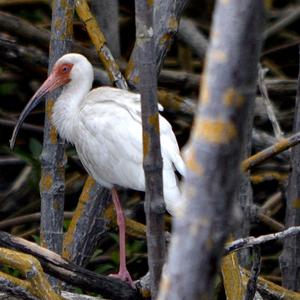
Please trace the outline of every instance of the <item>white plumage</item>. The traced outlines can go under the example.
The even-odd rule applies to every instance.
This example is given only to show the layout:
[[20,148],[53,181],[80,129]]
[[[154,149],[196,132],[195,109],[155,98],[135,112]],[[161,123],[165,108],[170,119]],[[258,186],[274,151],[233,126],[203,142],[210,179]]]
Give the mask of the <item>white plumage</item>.
[[[19,128],[28,114],[41,100],[45,94],[59,87],[64,86],[61,94],[55,102],[52,115],[52,121],[60,136],[75,145],[80,159],[87,171],[99,184],[112,190],[112,199],[116,209],[119,228],[120,248],[120,263],[119,272],[115,276],[128,282],[133,286],[133,282],[126,266],[125,239],[125,220],[115,187],[120,186],[141,191],[145,191],[145,178],[143,168],[143,150],[141,112],[140,95],[127,91],[109,87],[101,87],[91,91],[94,76],[92,66],[84,56],[77,54],[67,54],[58,60],[48,78],[27,104],[20,116],[13,133],[10,143],[13,148]],[[170,124],[164,117],[160,116],[160,137],[163,162],[163,193],[167,208],[171,213],[179,206],[181,199],[175,169],[184,176],[185,167],[179,151],[178,145]]]
[[[143,151],[140,95],[131,92],[110,87],[100,87],[89,92],[93,81],[93,69],[87,59],[77,54],[67,54],[56,63],[74,63],[70,76],[71,80],[64,88],[60,96],[55,103],[53,113],[53,122],[60,135],[75,146],[80,159],[89,174],[100,184],[108,188],[116,185],[141,191],[145,191],[145,180],[143,168]],[[184,166],[175,136],[169,123],[163,116],[159,117],[160,125],[161,147],[163,162],[163,181],[164,197],[168,211],[172,212],[180,200],[180,193],[176,176],[174,172],[175,168],[184,176]]]

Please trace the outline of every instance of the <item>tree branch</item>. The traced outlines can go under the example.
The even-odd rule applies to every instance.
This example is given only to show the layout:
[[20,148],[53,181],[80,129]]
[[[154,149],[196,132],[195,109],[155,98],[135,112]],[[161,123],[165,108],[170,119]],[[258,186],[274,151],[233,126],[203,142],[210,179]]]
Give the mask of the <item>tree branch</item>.
[[145,208],[147,228],[147,238],[148,262],[150,273],[152,299],[156,299],[161,272],[165,257],[164,220],[163,186],[162,175],[162,170],[163,166],[162,161],[160,139],[159,118],[157,98],[156,54],[154,46],[155,30],[153,19],[153,15],[154,9],[159,9],[159,7],[149,3],[145,0],[137,0],[135,3],[136,25],[136,42],[138,46],[138,66],[140,77],[139,89],[141,93],[141,103],[143,136],[143,165],[145,176]]

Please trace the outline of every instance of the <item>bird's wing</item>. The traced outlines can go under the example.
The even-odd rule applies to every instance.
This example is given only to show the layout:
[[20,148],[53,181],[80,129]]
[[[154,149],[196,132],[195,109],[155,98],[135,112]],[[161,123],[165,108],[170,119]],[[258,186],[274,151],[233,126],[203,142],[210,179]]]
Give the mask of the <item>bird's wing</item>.
[[86,167],[94,177],[110,183],[138,190],[144,190],[144,177],[142,163],[143,159],[142,136],[142,129],[141,125],[138,121],[138,117],[131,108],[125,107],[114,101],[98,101],[94,102],[88,101],[80,108],[79,121],[83,129],[82,132],[86,132],[87,138],[92,147],[87,147],[78,145],[79,151],[82,157],[88,156],[90,166]]
[[[119,88],[107,87],[103,86],[92,90],[88,95],[85,101],[100,102],[113,101],[125,107],[126,106],[133,108],[131,109],[136,109],[136,113],[140,115],[140,105],[141,95],[137,93],[135,93],[125,90],[117,89]],[[162,105],[158,103],[158,108],[159,112],[164,110]]]
[[[108,87],[101,87],[90,92],[84,102],[81,111],[89,117],[82,118],[87,129],[99,140],[105,139],[104,143],[110,144],[112,153],[116,152],[112,147],[120,151],[122,148],[122,158],[133,162],[137,164],[142,164],[143,157],[141,116],[140,95],[114,88]],[[185,172],[185,167],[181,157],[176,138],[173,132],[170,124],[164,117],[160,116],[161,149],[164,162],[171,162],[183,176]]]
[[164,117],[160,116],[160,128],[161,142],[161,146],[162,156],[165,157],[174,164],[176,170],[183,176],[185,176],[185,164],[181,156],[177,141],[174,133],[170,124]]

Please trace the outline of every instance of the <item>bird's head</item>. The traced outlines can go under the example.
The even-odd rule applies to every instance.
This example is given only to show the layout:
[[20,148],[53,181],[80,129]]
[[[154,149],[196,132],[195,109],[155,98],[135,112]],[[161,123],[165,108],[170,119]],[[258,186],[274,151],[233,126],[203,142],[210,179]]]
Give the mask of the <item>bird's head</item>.
[[93,68],[89,61],[82,55],[74,53],[70,53],[65,55],[58,59],[53,68],[50,74],[46,80],[29,101],[26,106],[23,110],[19,117],[17,124],[16,123],[10,142],[11,150],[14,146],[17,134],[23,122],[27,116],[41,101],[46,94],[57,89],[57,88],[71,84],[80,84],[83,79],[84,79],[90,84],[89,88],[91,87],[93,79]]

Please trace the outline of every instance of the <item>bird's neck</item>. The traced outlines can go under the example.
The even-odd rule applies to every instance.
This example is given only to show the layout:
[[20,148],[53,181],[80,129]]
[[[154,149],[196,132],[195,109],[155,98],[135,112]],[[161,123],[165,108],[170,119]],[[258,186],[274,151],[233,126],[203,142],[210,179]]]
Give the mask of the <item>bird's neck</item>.
[[52,121],[58,132],[60,136],[69,142],[74,144],[76,131],[77,131],[78,117],[80,105],[89,91],[91,87],[90,85],[86,85],[81,83],[77,84],[70,82],[63,89],[61,94],[55,102],[52,115]]

